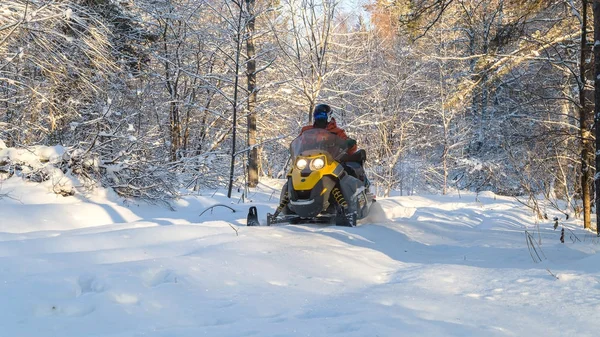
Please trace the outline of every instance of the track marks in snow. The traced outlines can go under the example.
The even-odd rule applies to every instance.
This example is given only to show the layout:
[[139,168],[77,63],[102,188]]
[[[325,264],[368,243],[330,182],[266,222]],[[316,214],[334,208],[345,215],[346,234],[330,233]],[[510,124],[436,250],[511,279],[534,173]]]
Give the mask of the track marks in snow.
[[[52,291],[43,293],[36,297],[36,303],[33,307],[33,315],[36,317],[50,317],[54,316],[77,317],[82,317],[91,314],[96,311],[96,306],[91,298],[83,295],[90,294],[99,294],[105,291],[105,285],[92,274],[82,274],[74,280],[66,279],[45,284]],[[42,287],[44,286],[44,281],[40,284],[32,285]]]
[[79,296],[89,293],[99,293],[104,292],[106,288],[104,284],[100,281],[93,275],[80,275],[77,281],[77,287],[76,292],[78,297]]
[[[86,273],[58,282],[47,285],[55,290],[50,293],[42,294],[41,301],[35,301],[32,309],[34,317],[82,317],[92,314],[96,311],[98,303],[113,303],[120,306],[127,312],[131,313],[136,307],[154,310],[161,310],[164,304],[152,299],[153,289],[164,284],[177,284],[181,278],[174,270],[162,268],[148,268],[138,272],[131,273],[122,277],[104,280],[91,273]],[[228,324],[215,321],[206,323],[212,325]]]
[[112,298],[116,303],[126,305],[134,305],[139,303],[140,301],[139,297],[133,294],[125,293],[114,293],[113,295],[112,293]]
[[304,320],[319,319],[338,318],[354,314],[354,312],[347,310],[340,310],[330,308],[326,309],[320,309],[308,310],[298,315],[298,318]]
[[354,322],[356,323],[344,324],[340,324],[334,327],[329,329],[329,332],[332,333],[344,335],[351,333],[360,331],[362,327],[361,323],[359,322]]
[[178,283],[180,279],[175,271],[168,269],[149,269],[141,273],[141,277],[143,284],[147,287],[156,287],[162,284],[174,283]]
[[82,317],[90,314],[96,310],[96,308],[94,305],[87,303],[62,303],[60,304],[44,304],[36,306],[34,311],[34,315],[38,317],[57,316]]
[[344,281],[340,279],[334,278],[327,278],[311,276],[306,276],[305,278],[308,280],[313,280],[315,281],[333,285],[342,284]]

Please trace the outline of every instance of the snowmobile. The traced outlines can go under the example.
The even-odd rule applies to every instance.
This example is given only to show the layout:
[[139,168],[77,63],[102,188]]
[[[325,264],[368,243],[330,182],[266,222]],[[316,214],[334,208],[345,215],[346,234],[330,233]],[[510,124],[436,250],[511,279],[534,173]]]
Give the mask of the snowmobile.
[[281,192],[280,203],[274,214],[267,214],[267,225],[282,223],[296,224],[301,223],[334,223],[339,226],[356,226],[357,220],[367,216],[371,205],[375,200],[374,196],[369,190],[369,184],[364,173],[363,164],[366,158],[365,150],[360,150],[348,156],[349,142],[324,129],[314,128],[306,131],[292,141],[290,148],[292,164]]

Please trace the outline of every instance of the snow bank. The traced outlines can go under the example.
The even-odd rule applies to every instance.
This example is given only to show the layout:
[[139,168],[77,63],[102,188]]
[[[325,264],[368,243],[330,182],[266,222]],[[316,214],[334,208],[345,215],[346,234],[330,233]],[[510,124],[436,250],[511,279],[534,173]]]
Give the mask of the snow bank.
[[[84,199],[80,194],[68,199],[49,194],[41,186],[13,177],[2,185],[20,200],[0,199],[0,309],[1,336],[38,337],[41,331],[50,331],[48,335],[66,337],[97,336],[113,337],[146,336],[160,337],[321,336],[342,337],[449,336],[473,337],[542,336],[546,337],[597,336],[600,323],[581,313],[596,312],[600,300],[598,238],[582,229],[579,221],[565,223],[582,241],[559,243],[560,232],[553,229],[551,221],[538,223],[528,208],[509,198],[491,195],[385,197],[377,201],[378,212],[355,228],[314,225],[245,227],[247,206],[258,206],[260,221],[277,207],[279,181],[264,181],[251,194],[251,204],[224,197],[226,191],[202,191],[203,195],[186,196],[175,203],[176,213],[156,206],[126,206],[98,197]],[[544,261],[533,262],[523,231],[534,231]],[[199,215],[206,207],[216,204],[230,205],[236,212],[220,207]]]
[[8,148],[4,146],[4,143],[0,143],[0,163],[5,162],[10,162],[17,165],[25,165],[31,167],[29,168],[38,169],[44,167],[47,163],[54,164],[60,163],[63,159],[66,152],[65,148],[59,145],[50,147],[46,146],[34,146],[30,148]]
[[48,185],[54,193],[66,196],[75,194],[74,181],[64,173],[68,170],[64,168],[69,159],[66,150],[63,146],[35,146],[27,148],[7,148],[3,141],[0,145],[0,180],[10,177],[15,175],[34,182],[48,182]]

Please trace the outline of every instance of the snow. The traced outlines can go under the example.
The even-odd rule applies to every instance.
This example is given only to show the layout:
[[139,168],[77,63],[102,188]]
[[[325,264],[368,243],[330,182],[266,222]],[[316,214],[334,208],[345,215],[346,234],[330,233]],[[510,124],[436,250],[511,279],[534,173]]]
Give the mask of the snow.
[[4,143],[0,143],[0,161],[9,161],[26,165],[36,169],[46,166],[46,162],[54,163],[61,160],[66,151],[64,147],[60,146],[54,146],[50,147],[46,146],[34,146],[30,148],[7,148]]
[[[250,193],[251,202],[243,204],[237,196],[231,201],[223,196],[224,191],[206,191],[202,195],[188,196],[174,203],[175,212],[156,206],[124,203],[107,190],[67,197],[54,195],[50,182],[35,184],[13,177],[0,184],[0,193],[11,195],[0,199],[0,322],[3,336],[58,336],[65,337],[98,336],[122,337],[137,336],[185,337],[210,336],[596,336],[600,323],[589,315],[600,310],[600,240],[590,232],[583,231],[578,220],[567,221],[548,208],[549,219],[558,216],[562,225],[569,229],[564,245],[559,242],[560,228],[554,231],[550,219],[537,223],[530,211],[513,199],[488,193],[435,196],[394,197],[379,199],[370,217],[355,228],[313,225],[245,227],[246,208],[255,205],[264,224],[266,212],[275,210],[281,180],[266,181]],[[545,258],[541,263],[533,263],[525,239],[526,229],[538,241]],[[209,205],[226,204],[239,211],[234,213],[224,207],[216,207],[199,216]]]
[[33,146],[29,148],[3,148],[0,145],[0,165],[10,163],[15,166],[20,166],[21,173],[25,175],[43,175],[50,181],[52,190],[56,192],[72,193],[74,189],[74,182],[69,176],[64,174],[62,170],[55,166],[66,158],[66,149],[59,145],[57,146]]

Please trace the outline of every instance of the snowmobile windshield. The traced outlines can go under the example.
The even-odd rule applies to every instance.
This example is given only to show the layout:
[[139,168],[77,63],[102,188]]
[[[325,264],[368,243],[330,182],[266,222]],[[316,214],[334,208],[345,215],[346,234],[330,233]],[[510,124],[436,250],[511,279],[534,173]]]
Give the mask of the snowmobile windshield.
[[348,148],[347,141],[324,129],[314,128],[303,132],[302,134],[292,141],[290,148],[292,157],[295,161],[296,157],[300,155],[306,155],[308,151],[315,152],[315,150],[325,152],[327,153],[337,160],[345,154]]

